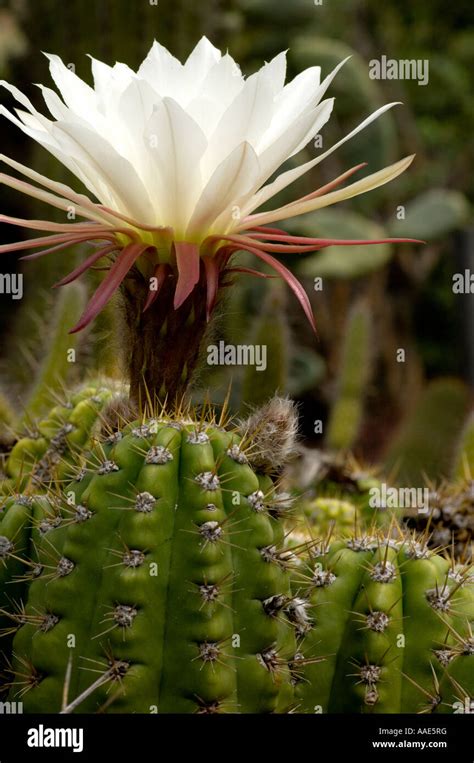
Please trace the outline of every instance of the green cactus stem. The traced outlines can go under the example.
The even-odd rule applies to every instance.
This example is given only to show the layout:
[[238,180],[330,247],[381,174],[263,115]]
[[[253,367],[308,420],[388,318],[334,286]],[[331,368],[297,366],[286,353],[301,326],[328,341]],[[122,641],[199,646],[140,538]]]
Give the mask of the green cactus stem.
[[90,446],[93,435],[101,427],[101,416],[108,403],[120,396],[120,385],[103,387],[98,381],[90,381],[69,394],[63,393],[57,397],[57,403],[45,416],[29,426],[24,427],[10,452],[5,454],[3,467],[4,477],[0,484],[0,494],[6,495],[25,490],[29,484],[34,492],[39,492],[54,479],[66,479],[71,467],[71,456]]
[[[213,418],[184,412],[172,418],[160,414],[103,432],[96,446],[76,462],[76,480],[35,500],[13,499],[0,523],[3,577],[22,584],[19,607],[9,603],[1,609],[4,637],[13,641],[7,667],[9,698],[13,702],[21,695],[25,712],[261,713],[276,712],[461,712],[474,693],[472,628],[474,600],[472,569],[454,563],[428,549],[424,539],[374,531],[338,540],[309,541],[294,533],[285,541],[285,518],[292,501],[277,491],[270,475],[255,470],[254,455],[263,463],[262,442],[255,420],[232,431]],[[18,535],[28,525],[34,527],[30,538]],[[259,432],[269,424],[267,412]]]
[[474,590],[472,571],[430,551],[422,539],[395,539],[382,535],[359,535],[345,540],[321,543],[313,549],[310,571],[303,570],[298,581],[297,596],[310,624],[301,624],[301,639],[293,670],[296,700],[302,712],[344,713],[409,713],[430,712],[443,713],[464,712],[466,698],[470,703],[474,694],[474,646],[472,634],[472,621],[474,617]]
[[[185,414],[170,419],[160,415],[105,432],[90,453],[76,460],[76,479],[61,490],[56,486],[42,498],[51,504],[49,515],[34,523],[35,531],[42,532],[27,563],[31,580],[21,615],[9,612],[10,624],[17,624],[12,651],[11,698],[21,692],[25,712],[96,712],[105,708],[112,712],[272,712],[290,705],[292,693],[288,657],[297,648],[292,622],[290,560],[296,557],[285,550],[283,521],[288,499],[276,492],[271,476],[251,468],[253,451],[263,465],[262,436],[252,435],[257,422],[250,421],[238,431],[227,431],[214,419],[190,418]],[[16,516],[10,506],[0,530],[4,540],[4,557],[9,565],[14,557],[9,520]],[[263,434],[269,421],[263,420],[258,428]],[[67,701],[63,705],[66,676]]]

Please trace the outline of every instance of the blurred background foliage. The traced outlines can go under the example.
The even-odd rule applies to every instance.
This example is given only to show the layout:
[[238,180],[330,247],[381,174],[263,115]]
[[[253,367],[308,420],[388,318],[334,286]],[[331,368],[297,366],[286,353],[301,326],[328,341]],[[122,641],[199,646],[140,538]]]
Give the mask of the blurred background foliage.
[[[201,377],[216,402],[224,398],[232,381],[232,407],[239,412],[264,401],[274,390],[292,395],[300,403],[301,427],[307,446],[354,453],[364,462],[381,464],[395,479],[412,484],[449,475],[460,460],[462,436],[472,445],[472,424],[468,427],[474,379],[473,294],[453,294],[452,275],[474,265],[472,210],[474,199],[474,98],[474,10],[471,1],[415,3],[410,0],[202,0],[150,0],[0,0],[0,76],[10,80],[40,104],[35,82],[49,82],[47,62],[40,50],[57,53],[84,79],[91,80],[87,53],[111,63],[118,59],[137,68],[155,37],[176,55],[184,59],[203,33],[222,49],[228,48],[247,75],[282,50],[288,48],[288,77],[293,77],[306,66],[321,65],[323,77],[344,57],[351,56],[331,86],[329,95],[337,97],[333,116],[322,132],[322,147],[311,144],[291,162],[303,162],[332,145],[375,109],[389,101],[403,101],[280,195],[283,203],[313,190],[355,164],[367,161],[372,172],[410,153],[418,154],[413,167],[393,183],[345,204],[292,220],[284,225],[291,232],[314,236],[360,237],[409,236],[425,239],[425,246],[335,247],[288,262],[306,286],[319,325],[317,341],[311,334],[292,295],[276,281],[240,277],[228,296],[220,336],[229,342],[268,344],[268,367],[264,373],[251,368],[206,370]],[[38,409],[42,405],[41,378],[53,384],[54,351],[46,345],[65,342],[57,333],[62,315],[74,314],[84,296],[76,290],[55,306],[59,296],[49,288],[82,253],[75,250],[25,266],[25,296],[21,303],[0,297],[0,329],[4,391],[0,397],[0,418],[11,419],[10,402],[17,407],[32,399]],[[113,307],[77,345],[79,363],[62,368],[55,383],[70,383],[84,368],[116,375]],[[55,160],[5,122],[2,126],[2,151],[52,177],[78,185]],[[381,57],[429,61],[429,83],[423,87],[415,80],[374,80],[369,78],[369,61]],[[1,212],[21,216],[42,216],[41,206],[2,187]],[[2,272],[16,272],[16,257],[3,256]],[[2,243],[24,234],[2,225]],[[314,286],[317,277],[322,277],[322,289]]]

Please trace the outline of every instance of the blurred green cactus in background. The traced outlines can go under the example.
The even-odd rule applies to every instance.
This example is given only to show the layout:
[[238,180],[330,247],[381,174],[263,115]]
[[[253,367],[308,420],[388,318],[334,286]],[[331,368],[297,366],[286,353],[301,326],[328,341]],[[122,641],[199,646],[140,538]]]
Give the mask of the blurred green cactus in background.
[[474,479],[474,413],[471,413],[462,431],[455,462],[454,473],[454,478],[461,479],[469,478]]
[[32,388],[27,397],[25,411],[19,422],[20,426],[25,423],[34,421],[46,412],[50,406],[52,396],[61,392],[70,381],[75,362],[78,343],[78,334],[72,335],[68,333],[68,327],[74,324],[84,309],[87,301],[87,295],[85,287],[79,283],[73,283],[61,292],[57,300],[50,324],[42,335],[43,346],[50,349],[44,355],[42,364],[36,371]]
[[362,421],[364,404],[371,370],[371,316],[367,305],[361,302],[354,306],[349,314],[341,354],[336,396],[327,426],[326,443],[330,449],[350,449],[356,439]]
[[402,218],[395,219],[388,223],[388,235],[395,237],[409,236],[429,241],[443,236],[457,229],[466,222],[469,216],[469,206],[464,195],[456,191],[445,189],[432,189],[414,198],[408,202]]
[[287,387],[289,355],[289,330],[285,311],[286,295],[286,290],[281,282],[277,281],[270,284],[259,316],[255,324],[253,333],[249,338],[254,347],[265,348],[265,367],[260,369],[256,366],[249,365],[244,368],[243,374],[241,396],[246,405],[257,406],[266,402],[275,394],[281,394],[285,392]]
[[408,415],[397,437],[392,444],[385,460],[386,469],[396,472],[398,483],[405,485],[423,485],[427,477],[436,480],[450,476],[453,470],[455,456],[469,409],[470,397],[468,388],[459,379],[437,379],[428,385],[415,405],[413,413]]
[[[379,244],[371,246],[352,246],[349,251],[347,246],[332,246],[319,252],[303,257],[296,265],[296,271],[299,275],[313,278],[318,277],[337,279],[360,278],[384,267],[393,255],[393,244]],[[317,235],[323,238],[330,237],[353,239],[361,239],[365,237],[377,240],[388,236],[387,232],[382,226],[357,213],[328,209],[305,215],[301,221],[295,220],[287,227],[302,235]]]

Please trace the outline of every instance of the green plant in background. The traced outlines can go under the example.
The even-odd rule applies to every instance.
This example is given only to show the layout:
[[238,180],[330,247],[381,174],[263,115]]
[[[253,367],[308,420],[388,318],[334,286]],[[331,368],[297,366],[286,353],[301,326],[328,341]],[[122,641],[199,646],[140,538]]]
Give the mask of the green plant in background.
[[468,387],[457,379],[437,379],[428,385],[417,402],[413,412],[407,415],[399,433],[391,445],[385,459],[385,468],[396,475],[397,481],[404,485],[423,485],[426,478],[436,481],[451,475],[457,450],[470,405],[470,396]]
[[245,405],[258,406],[266,402],[276,394],[281,394],[286,391],[288,380],[289,349],[290,337],[285,310],[286,294],[282,284],[278,282],[269,286],[259,317],[255,323],[253,335],[249,337],[251,346],[264,348],[265,356],[265,368],[258,369],[256,365],[245,367],[242,377],[241,396]]
[[[351,56],[351,66],[345,77],[341,79],[338,85],[339,94],[344,103],[343,121],[361,109],[361,103],[368,112],[379,107],[384,101],[384,94],[378,83],[368,77],[367,63],[364,57],[351,47],[337,40],[321,37],[315,31],[309,34],[304,33],[296,36],[291,47],[291,60],[297,69],[311,65],[317,60],[324,70],[331,70],[335,62]],[[391,115],[385,120],[378,123],[370,133],[366,133],[362,144],[355,147],[348,144],[342,149],[344,160],[351,164],[356,164],[362,155],[370,165],[376,166],[380,163],[391,162],[397,148],[397,135],[395,117]]]
[[384,484],[378,476],[376,469],[364,466],[358,462],[346,451],[339,453],[311,450],[299,447],[299,459],[295,459],[286,471],[284,485],[288,491],[298,497],[297,508],[295,509],[296,527],[299,533],[308,533],[311,538],[323,536],[332,527],[336,535],[345,535],[356,528],[365,529],[388,528],[395,514],[400,521],[403,515],[395,508],[384,505],[381,497]]
[[354,444],[362,421],[364,402],[371,370],[371,317],[367,304],[360,303],[354,306],[348,318],[341,355],[336,394],[327,426],[326,443],[330,449],[350,449]]
[[472,412],[466,421],[459,443],[458,451],[456,457],[454,471],[454,477],[457,479],[474,478],[474,415]]
[[309,536],[318,537],[325,536],[333,529],[338,534],[344,535],[353,531],[359,519],[356,507],[351,501],[334,498],[317,497],[311,500],[301,500],[301,508],[303,519],[302,525],[299,532],[304,532],[304,526],[307,522]]
[[8,396],[2,390],[0,393],[0,444],[5,445],[11,440],[11,431],[14,420],[14,415],[13,406]]
[[[396,132],[405,145],[414,146],[423,161],[419,175],[409,186],[417,192],[433,185],[433,177],[441,187],[454,188],[468,193],[472,201],[473,184],[472,175],[467,169],[472,165],[472,146],[465,141],[466,125],[471,126],[473,119],[470,96],[472,90],[473,34],[468,24],[461,21],[469,17],[470,7],[467,0],[447,9],[441,0],[435,0],[416,13],[410,0],[391,0],[382,6],[377,0],[368,0],[363,4],[349,0],[343,4],[314,5],[303,0],[282,5],[278,12],[270,0],[237,0],[236,7],[240,12],[241,35],[235,35],[234,45],[242,55],[253,60],[262,56],[268,59],[278,50],[287,47],[291,50],[290,66],[299,66],[326,60],[328,67],[338,53],[353,55],[354,67],[338,85],[347,92],[343,97],[347,115],[360,109],[360,103],[379,103],[388,97],[403,101],[409,107],[394,114],[394,118],[378,125],[372,135],[377,146],[363,146],[378,152],[393,150],[396,140]],[[379,59],[384,52],[388,58],[429,60],[429,86],[421,88],[415,79],[398,80],[394,79],[373,80],[368,77],[370,59]],[[383,140],[383,129],[391,132],[392,143]],[[348,21],[341,25],[341,12]]]
[[[81,379],[77,369],[82,366],[79,361],[81,351],[88,340],[79,342],[79,337],[68,333],[69,326],[79,317],[86,303],[86,289],[80,284],[71,284],[60,295],[48,326],[42,323],[42,344],[43,360],[39,367],[35,367],[35,361],[31,360],[30,375],[32,379],[22,406],[12,404],[17,398],[15,387],[9,378],[7,387],[8,391],[2,398],[1,411],[1,433],[2,441],[0,494],[6,495],[24,488],[31,479],[35,490],[41,490],[41,485],[49,483],[53,473],[63,474],[71,448],[87,447],[90,442],[90,434],[102,408],[111,398],[119,394],[120,385],[113,386],[112,380],[107,381],[108,389],[99,381],[93,380],[80,385]],[[66,390],[79,384],[72,394]]]
[[[313,389],[323,380],[326,371],[323,358],[314,347],[299,342],[298,333],[290,323],[291,310],[281,284],[272,279],[264,281],[247,278],[236,284],[227,296],[213,341],[227,344],[263,347],[266,357],[266,370],[257,370],[256,365],[248,365],[241,368],[209,367],[201,372],[201,388],[212,389],[214,401],[222,404],[225,399],[233,413],[245,415],[250,407],[258,405],[278,393],[297,397]],[[204,396],[196,391],[195,396],[196,402]]]
[[407,204],[402,218],[389,220],[387,227],[390,236],[406,236],[408,231],[412,235],[428,241],[445,236],[460,227],[468,221],[470,209],[465,196],[457,191],[446,189],[433,189],[417,196]]
[[10,73],[11,64],[17,59],[25,54],[28,47],[28,43],[15,14],[12,9],[2,7],[0,10],[0,70],[1,76],[5,76]]
[[43,352],[45,347],[50,349],[44,356],[41,366],[36,370],[32,388],[26,400],[24,413],[19,422],[20,427],[32,422],[46,413],[51,404],[51,397],[59,392],[70,382],[71,370],[75,367],[78,337],[67,333],[67,328],[82,312],[85,306],[87,297],[85,287],[81,284],[71,284],[66,290],[61,293],[57,301],[51,323],[47,328],[48,334],[42,336]]
[[[389,261],[393,255],[393,247],[388,244],[378,244],[369,249],[365,246],[354,246],[349,253],[347,247],[335,245],[327,251],[304,257],[296,265],[297,272],[303,277],[310,279],[321,277],[325,279],[348,279],[364,277],[384,267]],[[332,236],[337,231],[343,238],[362,239],[370,230],[370,235],[377,239],[386,237],[386,232],[382,226],[359,214],[351,212],[343,212],[336,210],[323,210],[316,215],[310,215],[310,219],[302,221],[297,225],[289,225],[294,233],[304,234],[310,230],[318,230],[321,236]]]
[[[262,54],[271,58],[274,46],[286,45],[290,51],[288,66],[296,68],[318,61],[326,72],[338,56],[352,55],[351,63],[334,84],[343,105],[339,125],[330,124],[321,133],[319,142],[304,149],[308,161],[335,143],[360,112],[361,103],[368,112],[389,97],[410,105],[410,109],[396,109],[364,133],[364,143],[346,143],[328,162],[334,171],[340,170],[339,157],[353,163],[370,157],[371,163],[388,160],[398,144],[417,148],[417,176],[408,183],[402,177],[395,194],[356,201],[356,211],[324,210],[284,224],[294,234],[318,231],[319,235],[349,234],[353,239],[371,229],[373,237],[386,235],[412,235],[427,241],[427,246],[416,251],[395,246],[357,247],[348,252],[339,246],[300,258],[295,267],[311,295],[313,278],[323,276],[328,319],[318,325],[328,372],[334,367],[333,349],[339,341],[338,330],[353,301],[363,289],[370,300],[375,324],[373,361],[377,366],[377,384],[371,406],[366,411],[363,431],[379,430],[380,411],[387,412],[386,434],[376,444],[371,436],[357,443],[359,453],[378,461],[389,446],[395,420],[402,418],[407,404],[406,389],[413,389],[413,397],[421,391],[424,362],[429,376],[462,373],[466,366],[460,343],[447,346],[456,328],[452,325],[456,307],[451,300],[448,321],[442,339],[430,328],[432,322],[419,321],[414,310],[424,294],[433,294],[438,262],[446,254],[452,262],[451,234],[469,222],[474,194],[472,175],[465,169],[471,165],[472,146],[467,146],[460,125],[472,125],[472,114],[469,106],[472,87],[472,34],[458,23],[467,6],[443,12],[443,30],[439,28],[440,0],[416,15],[409,0],[381,5],[374,0],[363,4],[346,2],[343,10],[350,22],[341,29],[341,6],[298,3],[285,6],[285,24],[266,0],[240,0],[242,33],[235,44],[250,58]],[[430,59],[430,86],[419,88],[417,81],[373,80],[369,78],[369,62],[382,54],[401,59]],[[428,302],[428,309],[443,309],[450,297],[450,272],[437,289],[445,297]],[[327,374],[312,396],[325,410],[331,397]],[[391,347],[416,347],[401,369]],[[435,342],[439,349],[434,358],[429,346]],[[316,291],[314,304],[321,302],[321,294]],[[453,99],[458,117],[452,120]],[[310,178],[303,190],[311,191]]]

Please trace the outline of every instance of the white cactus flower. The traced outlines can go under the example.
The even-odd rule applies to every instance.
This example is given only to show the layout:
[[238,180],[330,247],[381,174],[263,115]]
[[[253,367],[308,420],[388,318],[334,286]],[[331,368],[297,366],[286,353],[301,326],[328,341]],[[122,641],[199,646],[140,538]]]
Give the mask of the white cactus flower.
[[[224,55],[203,37],[183,65],[156,41],[136,73],[121,62],[112,67],[92,58],[93,88],[80,79],[55,55],[48,55],[52,77],[61,97],[53,89],[39,85],[50,117],[42,115],[25,95],[7,81],[1,83],[21,105],[14,113],[0,105],[0,112],[62,162],[88,188],[90,198],[46,177],[4,155],[1,161],[27,177],[31,183],[3,174],[0,182],[64,210],[73,209],[85,222],[65,224],[0,216],[1,221],[49,233],[43,237],[0,247],[0,252],[47,247],[29,257],[37,257],[89,239],[101,245],[60,284],[69,283],[103,258],[113,264],[74,330],[81,329],[95,317],[134,267],[161,284],[170,276],[176,277],[174,306],[177,310],[189,296],[201,278],[207,283],[207,312],[210,316],[224,272],[241,271],[260,275],[251,269],[235,267],[231,261],[238,250],[247,250],[276,269],[295,292],[312,324],[314,319],[306,292],[291,273],[272,253],[314,251],[332,243],[362,243],[290,236],[280,229],[263,227],[281,220],[328,206],[382,185],[403,172],[413,160],[411,156],[347,186],[334,190],[364,165],[360,164],[306,197],[264,213],[255,210],[309,170],[395,104],[384,105],[331,148],[303,164],[274,176],[283,163],[306,146],[329,120],[335,100],[324,96],[344,60],[321,83],[319,66],[306,69],[285,86],[286,56],[283,52],[246,79],[229,53]],[[159,294],[159,287],[151,292],[144,308],[148,308]]]

